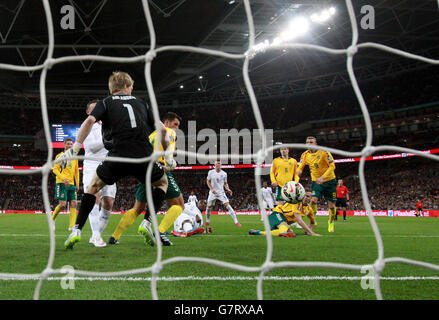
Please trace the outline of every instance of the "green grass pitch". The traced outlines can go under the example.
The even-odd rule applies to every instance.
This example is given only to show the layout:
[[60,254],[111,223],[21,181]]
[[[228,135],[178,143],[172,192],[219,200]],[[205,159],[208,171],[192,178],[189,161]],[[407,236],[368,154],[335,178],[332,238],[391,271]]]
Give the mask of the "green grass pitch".
[[[322,234],[321,238],[304,236],[302,230],[297,230],[297,238],[285,238],[273,237],[273,261],[322,261],[355,264],[372,264],[377,257],[377,244],[367,217],[349,217],[348,222],[336,221],[335,233],[327,233],[327,217],[318,217],[318,225],[314,231]],[[174,300],[228,300],[257,299],[257,278],[259,273],[239,271],[197,262],[178,262],[164,266],[159,275],[158,292],[159,299]],[[212,216],[213,235],[197,235],[186,239],[171,237],[174,247],[163,247],[163,260],[177,256],[210,258],[251,267],[262,265],[266,258],[267,248],[265,236],[249,236],[247,230],[264,228],[259,216],[239,216],[242,227],[236,227],[229,216]],[[342,300],[347,299],[364,300],[377,298],[373,289],[362,290],[360,278],[365,275],[358,271],[306,267],[274,269],[265,275],[270,278],[263,282],[264,300]],[[151,267],[157,258],[157,247],[146,247],[141,237],[135,234],[141,218],[133,224],[121,238],[121,244],[99,248],[92,247],[88,242],[91,232],[89,224],[84,227],[81,241],[73,250],[65,251],[63,244],[68,235],[68,215],[59,215],[56,222],[56,249],[54,265],[55,270],[68,264],[77,270],[105,272]],[[0,273],[38,273],[46,268],[49,252],[49,235],[47,219],[44,215],[22,214],[1,214],[0,219]],[[402,257],[439,265],[439,218],[384,217],[376,219],[384,241],[385,257]],[[121,300],[152,299],[150,283],[151,272],[132,276],[108,279],[96,277],[75,280],[75,289],[61,289],[61,274],[43,283],[39,298],[44,300],[57,299],[76,300],[99,299],[114,299]],[[391,263],[386,266],[381,284],[383,299],[438,299],[439,285],[439,272],[430,269],[399,263]],[[37,280],[0,280],[0,299],[32,299]],[[112,215],[103,237],[107,241],[122,216]]]

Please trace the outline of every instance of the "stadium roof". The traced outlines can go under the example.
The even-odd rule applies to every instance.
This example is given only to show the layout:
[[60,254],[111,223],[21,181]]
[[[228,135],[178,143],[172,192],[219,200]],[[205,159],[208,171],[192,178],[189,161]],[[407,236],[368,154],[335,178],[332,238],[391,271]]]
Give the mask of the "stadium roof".
[[[130,57],[147,53],[149,47],[149,35],[141,0],[112,1],[108,0],[61,0],[50,2],[55,34],[55,46],[54,57],[88,54]],[[231,53],[244,53],[248,46],[248,29],[243,0],[217,0],[189,1],[185,0],[150,0],[149,4],[157,37],[157,46],[174,45],[186,45],[221,50]],[[152,78],[159,101],[165,104],[189,104],[219,102],[246,99],[242,75],[242,61],[184,52],[166,52],[158,54],[152,64]],[[277,50],[259,54],[251,61],[250,74],[258,99],[349,85],[346,70],[346,57],[342,55],[334,56],[311,50]],[[359,42],[376,42],[428,57],[437,58],[439,51],[439,13],[437,0],[414,1],[410,0],[354,0],[354,5],[358,23],[365,14],[360,13],[363,5],[372,5],[375,10],[375,29],[364,30],[359,27]],[[340,0],[252,0],[251,3],[257,42],[275,38],[293,18],[312,14],[331,7],[336,8],[336,14],[326,22],[313,24],[307,34],[297,41],[341,49],[351,44],[351,28],[345,2]],[[0,62],[21,65],[34,65],[42,63],[47,53],[47,26],[42,1],[26,0],[5,0],[0,5]],[[123,70],[129,72],[135,80],[136,94],[146,94],[143,63],[119,64],[84,61],[58,64],[49,71],[47,81],[47,92],[52,95],[105,95],[108,76],[113,70]],[[356,76],[361,81],[372,80],[392,74],[430,66],[419,62],[376,50],[363,49],[355,57]],[[0,90],[3,94],[28,95],[38,93],[39,72],[15,72],[0,70]],[[62,17],[61,8],[64,4],[75,7],[75,30],[62,30],[60,23]]]

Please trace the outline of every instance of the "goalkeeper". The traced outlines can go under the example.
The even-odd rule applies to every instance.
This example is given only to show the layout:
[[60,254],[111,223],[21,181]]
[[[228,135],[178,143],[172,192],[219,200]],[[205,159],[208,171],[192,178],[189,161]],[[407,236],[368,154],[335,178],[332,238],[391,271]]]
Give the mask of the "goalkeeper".
[[[311,192],[306,192],[304,198],[301,203],[296,204],[284,203],[283,205],[279,205],[274,208],[268,219],[270,226],[272,236],[289,237],[296,237],[290,226],[291,224],[298,223],[304,230],[306,235],[315,236],[320,236],[320,234],[314,233],[313,230],[315,225],[314,216],[308,206],[311,200]],[[250,235],[266,235],[265,231],[250,229],[249,232]],[[310,226],[305,225],[306,224],[301,217],[307,216],[310,222]]]

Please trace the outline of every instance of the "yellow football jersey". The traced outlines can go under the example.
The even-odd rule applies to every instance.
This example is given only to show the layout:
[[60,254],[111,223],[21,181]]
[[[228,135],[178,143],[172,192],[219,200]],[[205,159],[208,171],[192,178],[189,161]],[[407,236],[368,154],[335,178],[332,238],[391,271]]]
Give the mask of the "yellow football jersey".
[[275,207],[272,211],[278,212],[282,213],[285,217],[287,221],[288,225],[296,222],[296,219],[294,215],[296,213],[300,214],[303,217],[308,215],[309,211],[307,210],[308,206],[309,205],[304,205],[301,203],[296,204],[284,203],[283,205],[279,205]]
[[330,152],[319,150],[315,152],[311,152],[309,149],[302,154],[301,159],[298,170],[302,171],[307,164],[310,168],[311,178],[314,182],[317,178],[324,177],[324,182],[326,182],[336,178],[335,173],[335,167],[334,160]]
[[293,158],[283,159],[282,157],[274,158],[270,173],[271,183],[277,182],[278,186],[281,187],[286,183],[293,180],[297,182],[299,181],[299,177],[297,175],[297,161]]
[[[173,151],[175,150],[175,146],[177,137],[175,132],[174,130],[170,128],[166,128],[167,133],[169,137],[170,144],[169,149]],[[157,132],[155,131],[149,135],[149,140],[153,147],[153,150],[156,151]],[[165,165],[166,164],[164,158],[165,157],[161,157],[157,160],[161,163]],[[157,151],[164,151],[162,144],[160,142],[160,149],[158,150]]]
[[[76,159],[74,160],[70,160],[68,164],[64,169],[60,168],[60,163],[56,163],[53,168],[53,172],[56,176],[56,183],[63,183],[66,178],[69,182],[69,184],[79,186],[79,171],[78,160]],[[60,152],[54,159],[58,159],[63,153],[64,152]]]

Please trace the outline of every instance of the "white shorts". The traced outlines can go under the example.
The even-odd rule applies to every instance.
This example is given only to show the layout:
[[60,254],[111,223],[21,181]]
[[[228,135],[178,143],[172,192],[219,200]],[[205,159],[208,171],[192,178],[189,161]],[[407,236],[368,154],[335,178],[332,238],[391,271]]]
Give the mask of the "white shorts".
[[[88,171],[84,169],[83,174],[83,181],[84,193],[85,193],[92,180],[93,177],[96,171],[94,167],[94,170],[89,169]],[[111,184],[113,185],[107,185],[100,190],[101,196],[101,198],[105,196],[113,198],[115,198],[116,192],[117,191],[116,184]]]
[[267,209],[272,209],[274,208],[274,204],[273,201],[267,201],[263,200],[263,208],[265,209],[269,208]]
[[213,194],[210,190],[209,193],[207,201],[207,206],[211,206],[215,205],[216,200],[218,200],[222,202],[222,204],[230,202],[224,192],[223,193],[219,193]]

